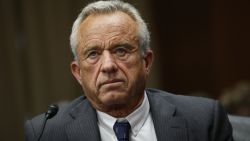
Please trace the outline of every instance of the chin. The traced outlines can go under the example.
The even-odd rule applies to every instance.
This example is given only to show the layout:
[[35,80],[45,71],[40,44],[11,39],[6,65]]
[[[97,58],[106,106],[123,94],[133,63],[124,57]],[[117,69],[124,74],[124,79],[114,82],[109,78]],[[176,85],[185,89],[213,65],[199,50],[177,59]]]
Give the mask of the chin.
[[129,95],[127,93],[115,92],[107,92],[109,93],[101,94],[101,95],[100,99],[104,105],[110,105],[108,106],[115,105],[124,104],[128,102]]

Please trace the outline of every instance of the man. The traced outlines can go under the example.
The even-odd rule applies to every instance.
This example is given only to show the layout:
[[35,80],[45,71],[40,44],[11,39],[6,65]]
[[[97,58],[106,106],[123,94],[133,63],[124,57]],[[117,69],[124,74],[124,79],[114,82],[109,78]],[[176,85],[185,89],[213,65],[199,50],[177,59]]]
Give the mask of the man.
[[47,121],[43,134],[42,130],[44,115],[41,115],[27,122],[25,126],[26,134],[26,141],[32,141],[37,140],[41,134],[41,140],[46,141],[113,141],[117,140],[122,141],[183,141],[232,141],[232,129],[227,117],[220,105],[215,101],[207,99],[173,95],[163,91],[152,89],[145,89],[146,82],[153,60],[153,53],[149,46],[149,33],[146,25],[135,8],[129,4],[119,1],[98,1],[90,4],[84,8],[74,23],[71,36],[71,46],[75,59],[71,64],[72,73],[83,88],[84,95],[72,102],[67,107],[61,108],[55,116]]

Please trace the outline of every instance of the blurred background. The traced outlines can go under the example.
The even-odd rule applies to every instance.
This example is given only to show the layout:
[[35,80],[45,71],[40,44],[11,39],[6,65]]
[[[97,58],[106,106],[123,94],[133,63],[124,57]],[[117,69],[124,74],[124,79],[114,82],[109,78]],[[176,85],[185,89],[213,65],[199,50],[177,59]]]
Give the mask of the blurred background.
[[[149,27],[152,37],[151,45],[155,53],[155,60],[148,86],[165,90],[177,94],[191,95],[208,97],[220,100],[230,114],[245,116],[250,116],[250,27],[250,0],[166,0],[162,1],[148,0],[126,0],[138,8]],[[80,11],[91,0],[0,0],[0,26],[1,30],[0,37],[0,107],[1,111],[0,124],[0,141],[11,141],[24,140],[23,129],[24,121],[42,112],[46,111],[48,104],[69,101],[81,95],[81,89],[71,74],[69,65],[73,58],[70,50],[69,39],[72,24]]]

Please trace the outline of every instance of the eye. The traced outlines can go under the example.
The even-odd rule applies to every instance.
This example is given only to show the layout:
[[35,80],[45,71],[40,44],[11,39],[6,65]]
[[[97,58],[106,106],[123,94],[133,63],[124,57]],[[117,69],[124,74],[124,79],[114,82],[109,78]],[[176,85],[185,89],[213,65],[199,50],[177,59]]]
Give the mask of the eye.
[[88,52],[87,55],[87,59],[95,59],[99,56],[99,52],[96,50],[92,50]]
[[128,50],[124,47],[118,47],[116,48],[115,48],[114,52],[118,57],[122,57],[126,55],[128,52]]

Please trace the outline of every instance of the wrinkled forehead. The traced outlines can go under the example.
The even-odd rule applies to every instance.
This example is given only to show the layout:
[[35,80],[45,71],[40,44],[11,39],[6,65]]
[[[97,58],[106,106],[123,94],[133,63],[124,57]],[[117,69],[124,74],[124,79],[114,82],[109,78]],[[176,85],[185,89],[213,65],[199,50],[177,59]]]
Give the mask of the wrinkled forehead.
[[81,23],[78,34],[78,41],[82,42],[86,42],[86,40],[97,38],[101,36],[105,37],[110,38],[110,36],[114,36],[115,37],[119,35],[122,36],[128,36],[132,38],[134,38],[138,36],[137,27],[138,29],[137,23],[128,15],[122,12],[114,12],[116,13],[100,14],[96,14],[90,15]]

